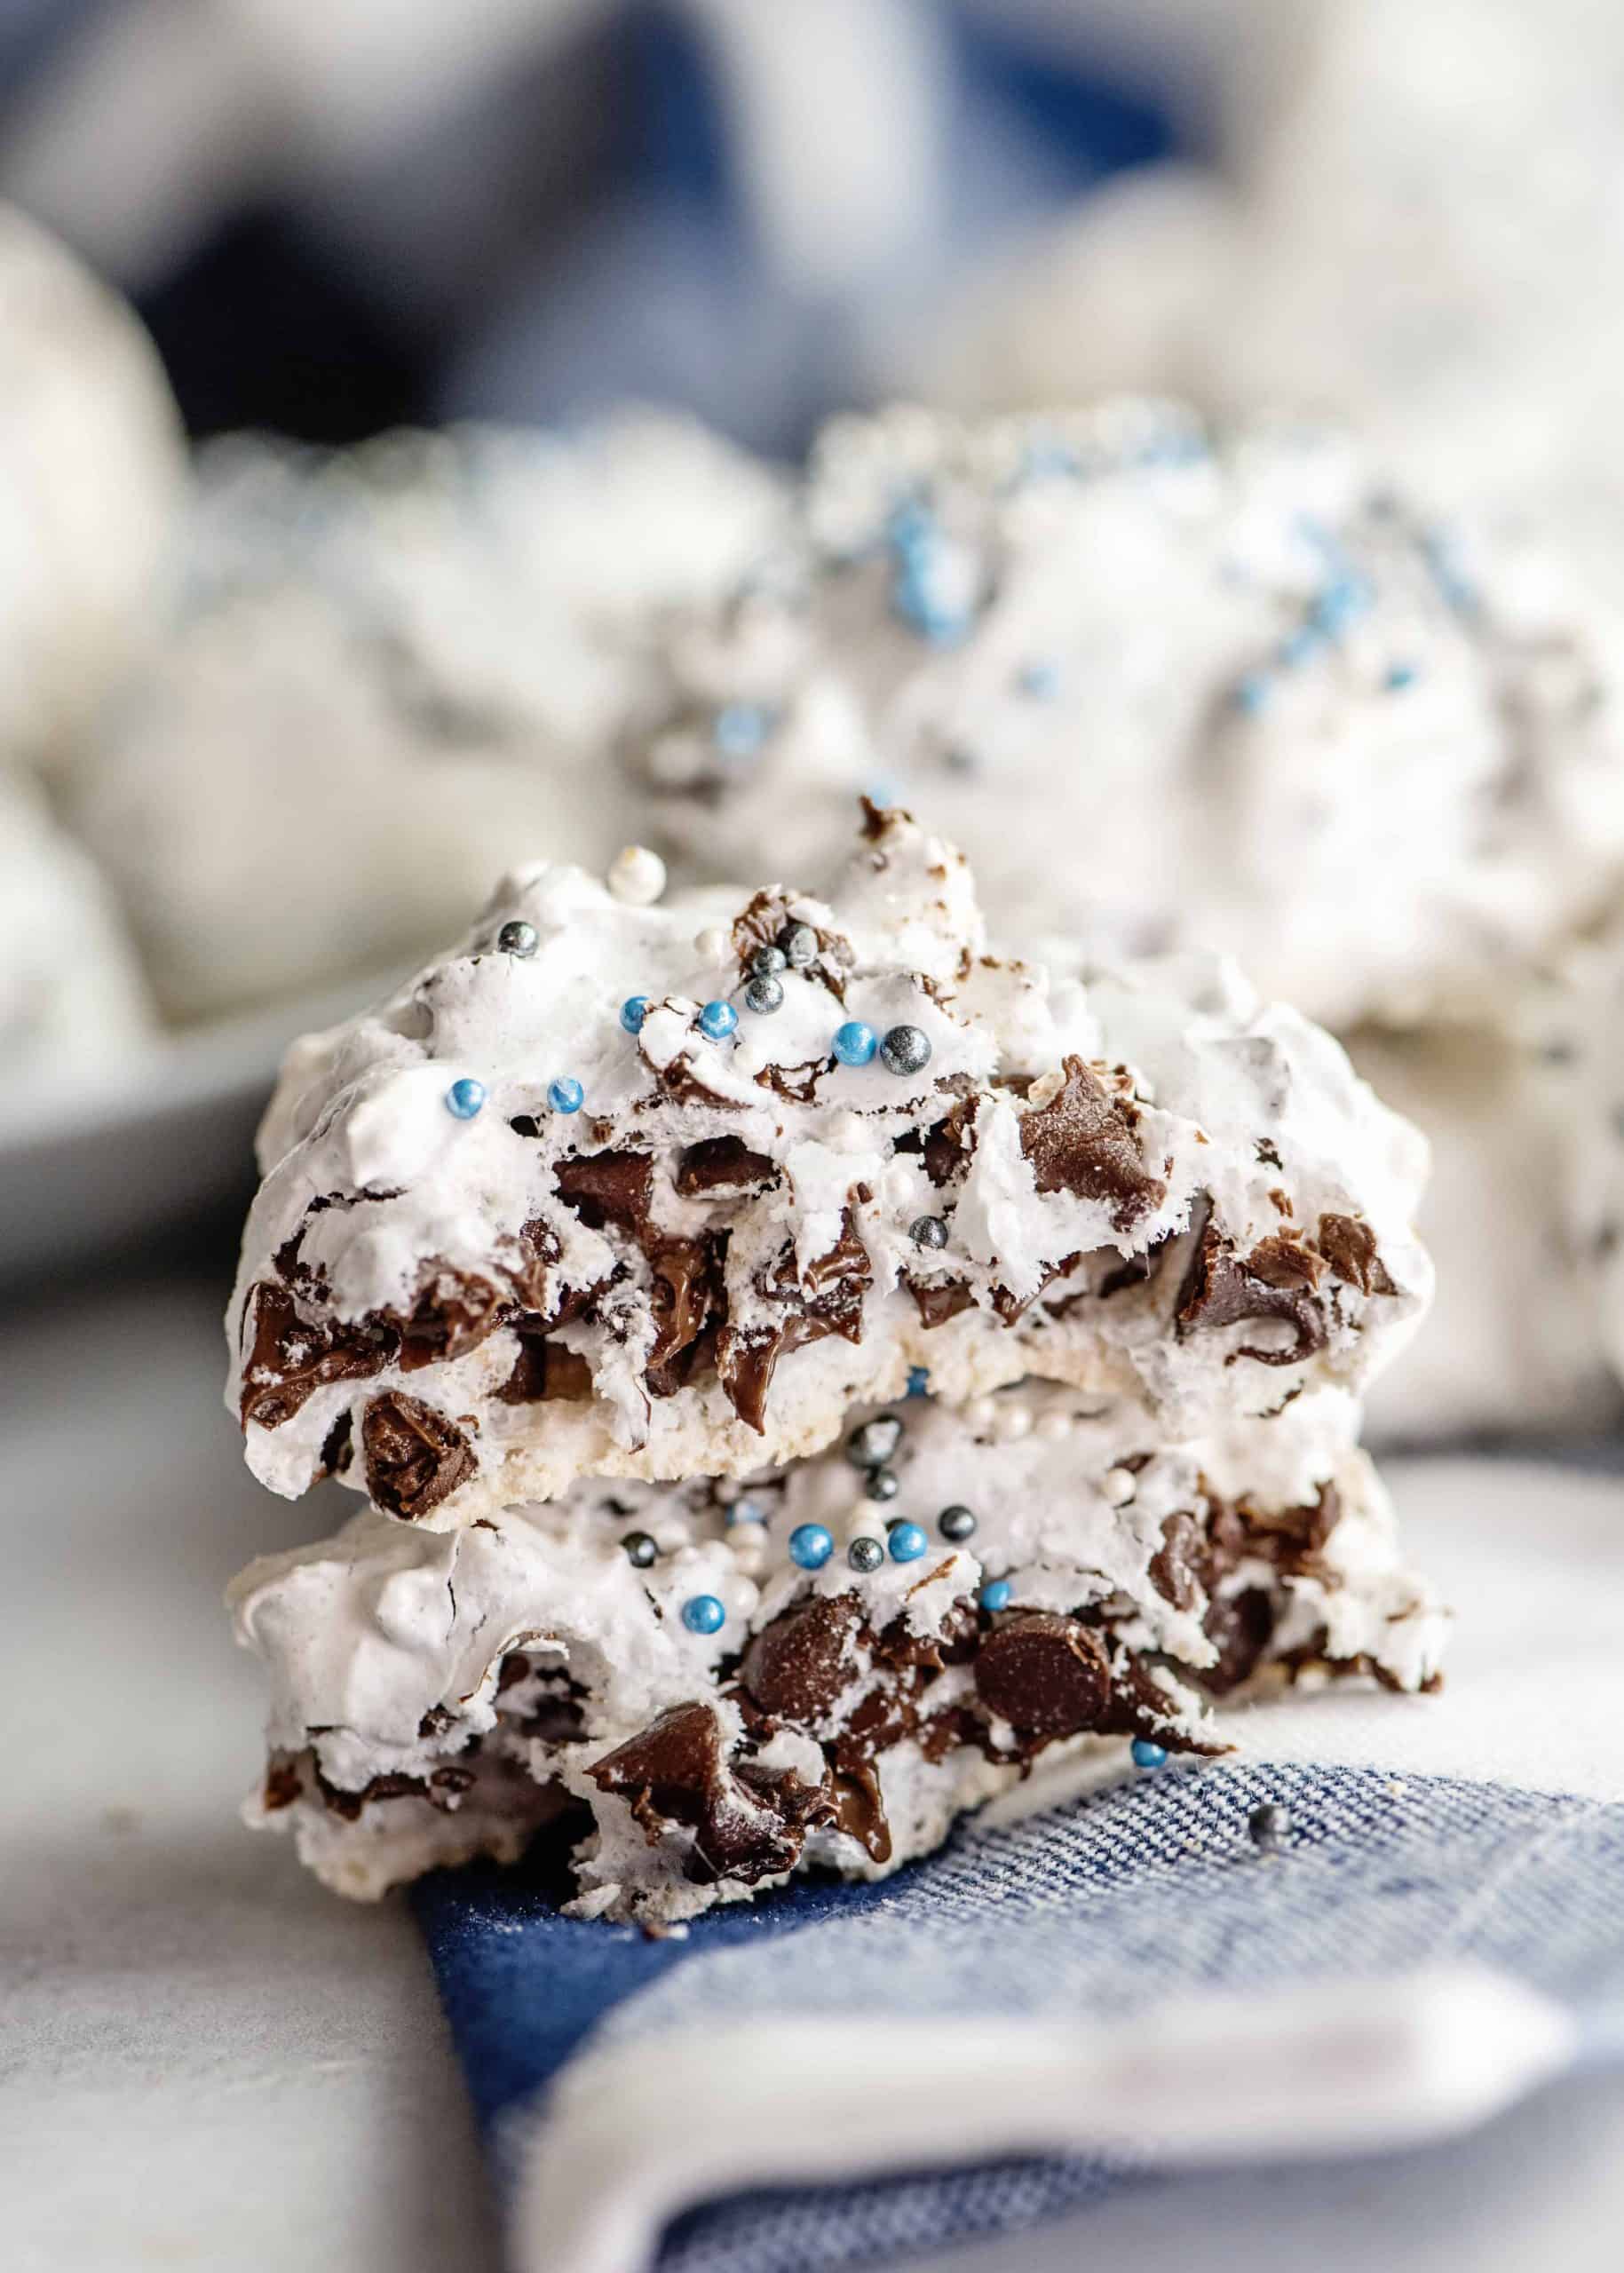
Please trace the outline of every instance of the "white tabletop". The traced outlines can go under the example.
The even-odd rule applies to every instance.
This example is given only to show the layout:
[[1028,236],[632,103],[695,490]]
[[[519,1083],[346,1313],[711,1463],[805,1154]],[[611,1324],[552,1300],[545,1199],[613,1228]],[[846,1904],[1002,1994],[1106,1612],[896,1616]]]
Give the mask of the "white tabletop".
[[[218,1286],[132,1280],[0,1307],[0,1433],[8,1535],[0,1714],[0,2261],[17,2273],[127,2273],[190,2265],[215,2273],[490,2273],[496,2258],[473,2133],[420,1945],[403,1908],[345,1905],[303,1878],[289,1846],[245,1833],[234,1809],[258,1767],[255,1670],[233,1652],[218,1599],[226,1578],[251,1555],[313,1534],[353,1504],[346,1494],[289,1507],[251,1485],[221,1404]],[[1624,2263],[1624,2084],[1554,2092],[1475,2139],[1422,2158],[1149,2184],[1030,2237],[921,2263],[923,2273],[1057,2273],[1086,2263],[1176,2273],[1192,2266],[1429,2273],[1444,2261],[1475,2273],[1588,2273]],[[1422,1559],[1446,1573],[1461,1532],[1425,1469],[1403,1479]]]

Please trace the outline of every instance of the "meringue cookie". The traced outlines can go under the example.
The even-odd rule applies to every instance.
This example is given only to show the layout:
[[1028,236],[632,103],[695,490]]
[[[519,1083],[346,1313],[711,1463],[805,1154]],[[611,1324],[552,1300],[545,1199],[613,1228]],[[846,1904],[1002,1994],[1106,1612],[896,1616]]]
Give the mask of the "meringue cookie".
[[[855,853],[823,899],[787,886],[680,893],[630,906],[579,869],[543,863],[511,875],[463,942],[369,1015],[294,1046],[260,1136],[264,1184],[250,1218],[229,1319],[231,1405],[260,1480],[289,1497],[337,1471],[388,1514],[448,1528],[596,1475],[669,1479],[744,1474],[828,1445],[855,1398],[900,1395],[915,1366],[955,1401],[1031,1375],[1147,1402],[1163,1435],[1180,1438],[1326,1386],[1360,1391],[1420,1319],[1431,1272],[1412,1229],[1426,1148],[1357,1078],[1336,1043],[1289,1010],[1264,1004],[1231,964],[1193,954],[1113,968],[1066,947],[1030,966],[990,949],[963,858],[901,812],[870,810]],[[731,938],[732,968],[718,972],[693,942],[717,927]]]
[[155,352],[134,313],[70,252],[14,208],[0,209],[0,761],[58,762],[69,753],[113,681],[158,629],[162,565],[185,476],[179,419]]
[[34,1112],[59,1114],[66,1102],[107,1090],[139,1065],[154,1039],[154,1019],[131,945],[101,879],[81,849],[55,827],[45,804],[30,782],[0,775],[0,1063],[7,1080],[7,1121],[17,1121]]
[[[710,1483],[582,1482],[550,1506],[518,1508],[448,1533],[360,1514],[334,1539],[254,1564],[231,1588],[239,1638],[265,1660],[271,1680],[270,1769],[248,1819],[294,1831],[304,1860],[341,1893],[368,1899],[431,1867],[486,1853],[512,1860],[543,1824],[564,1817],[582,1915],[669,1920],[752,1894],[812,1865],[875,1879],[940,1842],[956,1815],[1021,1780],[1039,1754],[1120,1770],[1129,1739],[1195,1754],[1225,1748],[1209,1707],[1298,1676],[1367,1673],[1400,1690],[1430,1686],[1448,1621],[1399,1558],[1390,1508],[1355,1441],[1357,1406],[1336,1390],[1311,1391],[1270,1419],[1223,1421],[1210,1435],[1169,1445],[1145,1403],[1030,1383],[998,1393],[982,1423],[931,1397],[877,1417],[896,1489],[883,1503],[892,1533],[864,1489],[873,1408],[856,1413],[848,1446],[751,1478],[727,1506]],[[1029,1424],[1012,1437],[999,1421],[1014,1410]],[[677,1543],[654,1550],[674,1509]],[[854,1568],[852,1540],[874,1549]]]
[[779,511],[779,483],[767,471],[681,419],[630,415],[569,440],[486,429],[390,436],[337,456],[238,437],[206,448],[181,550],[181,587],[162,655],[123,693],[72,783],[74,820],[123,891],[166,1010],[194,1018],[410,962],[452,930],[519,844],[544,840],[560,854],[600,862],[634,831],[608,750],[650,684],[648,649],[662,608],[718,593],[766,541]]
[[1533,542],[1442,523],[1389,487],[1345,434],[1268,419],[1213,434],[1176,405],[1126,400],[1093,408],[969,422],[906,408],[831,423],[816,447],[790,543],[722,606],[682,622],[669,641],[668,717],[631,754],[672,843],[714,873],[749,874],[765,840],[806,871],[830,856],[853,791],[904,797],[976,850],[984,904],[1003,934],[1025,940],[1051,927],[1115,953],[1193,939],[1235,954],[1264,989],[1331,1025],[1479,1015],[1499,986],[1604,902],[1624,846],[1624,622],[1612,602]]

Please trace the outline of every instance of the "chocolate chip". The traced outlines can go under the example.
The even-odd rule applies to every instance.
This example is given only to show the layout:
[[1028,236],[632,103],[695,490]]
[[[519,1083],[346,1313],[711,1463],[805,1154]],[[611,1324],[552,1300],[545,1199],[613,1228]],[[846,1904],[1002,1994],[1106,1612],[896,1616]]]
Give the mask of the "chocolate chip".
[[773,1718],[804,1728],[821,1723],[858,1677],[858,1635],[863,1615],[854,1595],[811,1596],[784,1612],[751,1642],[741,1667],[743,1685],[755,1704]]
[[478,1463],[466,1436],[440,1412],[400,1391],[390,1390],[368,1402],[360,1430],[368,1493],[377,1507],[405,1520],[416,1520],[432,1512],[476,1471]]
[[[1327,1330],[1320,1305],[1303,1279],[1278,1285],[1236,1256],[1232,1247],[1209,1223],[1203,1230],[1180,1290],[1176,1324],[1180,1338],[1195,1330],[1222,1328],[1242,1321],[1282,1320],[1294,1328],[1294,1340],[1279,1350],[1248,1344],[1232,1353],[1275,1366],[1302,1362],[1326,1345]],[[1264,1267],[1281,1276],[1278,1241],[1268,1241]]]
[[717,1190],[749,1190],[772,1184],[778,1172],[770,1158],[746,1146],[738,1136],[724,1136],[691,1144],[682,1153],[675,1178],[676,1191],[684,1197],[701,1196]]
[[1369,1225],[1358,1218],[1338,1214],[1321,1214],[1317,1226],[1317,1244],[1336,1278],[1357,1287],[1363,1295],[1397,1295],[1399,1290],[1391,1279],[1377,1250],[1376,1237]]
[[635,1237],[647,1224],[652,1186],[653,1163],[648,1154],[625,1151],[610,1151],[593,1155],[577,1156],[558,1161],[555,1173],[558,1195],[590,1229],[601,1230],[610,1223]]
[[660,1844],[674,1824],[693,1832],[696,1877],[739,1879],[748,1883],[790,1870],[799,1858],[804,1830],[772,1802],[768,1793],[748,1786],[731,1771],[725,1756],[720,1723],[710,1707],[697,1702],[674,1707],[594,1765],[589,1772],[601,1791],[625,1798],[651,1845]]
[[1097,1635],[1071,1618],[1039,1612],[1020,1616],[988,1634],[976,1659],[976,1688],[986,1709],[1024,1735],[1057,1738],[1101,1725],[1110,1709],[1112,1683],[1109,1662]]
[[739,1327],[730,1322],[721,1326],[715,1342],[718,1378],[735,1411],[747,1425],[764,1434],[766,1398],[780,1356],[833,1334],[855,1343],[861,1340],[863,1296],[872,1281],[872,1268],[848,1208],[844,1214],[842,1237],[836,1246],[812,1263],[803,1281],[796,1271],[793,1249],[786,1247],[772,1273],[757,1283],[757,1294],[777,1311],[777,1321]]
[[1199,1572],[1204,1542],[1201,1529],[1194,1515],[1190,1510],[1177,1510],[1167,1516],[1162,1525],[1162,1545],[1149,1564],[1149,1574],[1159,1593],[1178,1611],[1187,1613],[1195,1608],[1202,1595]]
[[1040,1192],[1066,1192],[1108,1204],[1115,1228],[1126,1232],[1161,1204],[1167,1194],[1166,1182],[1148,1171],[1143,1160],[1131,1104],[1113,1093],[1080,1057],[1071,1056],[1062,1061],[1063,1086],[1044,1105],[1028,1110],[1021,1120],[1021,1147],[1032,1168]]
[[400,1345],[397,1333],[369,1324],[316,1323],[303,1318],[288,1287],[266,1281],[255,1286],[249,1299],[255,1338],[244,1368],[241,1410],[242,1422],[273,1430],[293,1417],[316,1390],[339,1382],[370,1378],[393,1359]]

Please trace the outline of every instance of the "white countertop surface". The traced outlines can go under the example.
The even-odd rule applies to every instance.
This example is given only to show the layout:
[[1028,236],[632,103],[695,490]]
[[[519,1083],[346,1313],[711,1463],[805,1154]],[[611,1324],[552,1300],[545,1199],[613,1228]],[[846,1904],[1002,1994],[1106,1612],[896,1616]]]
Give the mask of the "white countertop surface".
[[[0,1302],[0,1469],[5,1496],[4,1663],[0,1710],[0,2260],[11,2273],[125,2273],[189,2266],[217,2273],[491,2273],[496,2256],[475,2142],[424,1957],[404,1909],[346,1906],[303,1877],[287,1844],[250,1837],[234,1809],[258,1767],[255,1670],[232,1650],[218,1595],[249,1556],[316,1533],[350,1495],[289,1507],[253,1485],[220,1403],[219,1286],[130,1277],[107,1287]],[[928,2273],[1056,2273],[1085,2265],[1184,2273],[1192,2267],[1433,2273],[1441,2263],[1478,2273],[1614,2273],[1624,2259],[1624,2080],[1553,2092],[1476,2138],[1430,2154],[1322,2169],[1172,2180],[1135,2190],[1039,2234],[918,2264]],[[1460,1548],[1464,1477],[1458,1463],[1399,1478],[1420,1559],[1445,1578]],[[1551,1474],[1551,1493],[1620,1493],[1620,1486]]]

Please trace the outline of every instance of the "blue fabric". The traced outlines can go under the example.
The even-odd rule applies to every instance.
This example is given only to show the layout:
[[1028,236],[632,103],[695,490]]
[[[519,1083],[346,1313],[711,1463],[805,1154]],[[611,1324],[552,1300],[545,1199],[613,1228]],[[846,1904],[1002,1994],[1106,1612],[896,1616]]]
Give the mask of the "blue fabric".
[[[562,1918],[547,1888],[493,1869],[432,1880],[417,1891],[417,1908],[480,2122],[489,2142],[586,2039],[630,2039],[699,2020],[800,2012],[1121,2015],[1186,1989],[1277,1985],[1326,1974],[1382,1976],[1446,1958],[1494,1964],[1604,2023],[1624,2005],[1624,1808],[1469,1783],[1338,1770],[1230,1765],[1166,1771],[997,1833],[962,1833],[943,1853],[878,1886],[805,1885],[696,1921],[685,1939],[646,1941],[638,1931]],[[661,2262],[683,2273],[796,2273],[881,2261],[922,2248],[1018,2229],[1085,2204],[1128,2174],[1094,2160],[1027,2159],[836,2189],[764,2191],[702,2206],[672,2225]],[[1247,1834],[1250,1810],[1268,1799],[1290,1809],[1294,1831],[1283,1853],[1258,1855]]]
[[873,294],[928,311],[978,262],[1110,175],[1169,154],[1175,135],[1166,111],[1093,75],[1066,51],[1007,37],[982,19],[947,10],[949,72],[941,179],[930,186],[935,210],[910,275],[870,278],[835,300],[799,294],[763,264],[749,227],[739,123],[697,25],[669,0],[643,0],[615,20],[618,130],[605,186],[566,240],[538,248],[458,346],[441,381],[442,412],[564,422],[623,396],[678,403],[737,439],[772,454],[799,455],[821,418],[867,394]]

